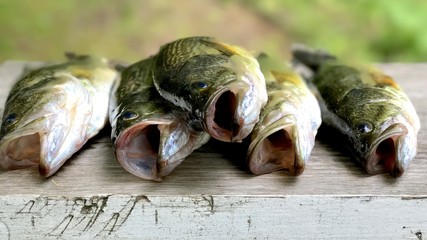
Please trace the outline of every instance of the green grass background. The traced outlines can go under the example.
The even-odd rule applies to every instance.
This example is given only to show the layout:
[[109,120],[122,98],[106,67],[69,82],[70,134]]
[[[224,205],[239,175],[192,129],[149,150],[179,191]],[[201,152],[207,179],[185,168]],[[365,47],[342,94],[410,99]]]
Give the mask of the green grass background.
[[57,60],[63,58],[63,52],[68,51],[101,55],[131,62],[136,61],[156,52],[162,44],[183,37],[197,35],[210,35],[255,51],[273,52],[288,57],[290,44],[297,42],[328,50],[341,57],[367,61],[386,62],[424,62],[427,56],[427,1],[423,0],[278,0],[243,0],[239,1],[223,0],[178,1],[154,0],[31,0],[0,0],[0,62],[7,60]]

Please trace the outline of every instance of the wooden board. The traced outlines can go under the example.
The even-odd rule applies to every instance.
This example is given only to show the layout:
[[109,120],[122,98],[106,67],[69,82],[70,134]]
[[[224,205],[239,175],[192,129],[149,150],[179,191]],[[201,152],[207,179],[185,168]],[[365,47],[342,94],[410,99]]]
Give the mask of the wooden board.
[[[4,172],[0,172],[0,239],[44,238],[49,239],[78,237],[85,238],[136,238],[163,239],[168,236],[172,238],[213,238],[222,239],[232,237],[241,239],[256,238],[333,238],[337,239],[350,238],[422,239],[422,235],[427,233],[427,137],[424,127],[427,111],[424,105],[427,101],[427,64],[383,64],[379,67],[395,78],[413,102],[420,117],[422,127],[418,137],[418,154],[402,177],[395,179],[386,174],[369,176],[344,153],[334,148],[327,142],[318,140],[305,170],[301,176],[293,177],[281,172],[257,176],[251,175],[240,163],[236,156],[226,152],[236,146],[212,141],[191,155],[169,176],[162,182],[153,182],[140,179],[124,171],[114,158],[107,128],[71,159],[52,177],[45,179],[38,175],[37,169],[28,169]],[[0,65],[0,105],[2,109],[9,89],[26,65],[38,64],[8,61]]]

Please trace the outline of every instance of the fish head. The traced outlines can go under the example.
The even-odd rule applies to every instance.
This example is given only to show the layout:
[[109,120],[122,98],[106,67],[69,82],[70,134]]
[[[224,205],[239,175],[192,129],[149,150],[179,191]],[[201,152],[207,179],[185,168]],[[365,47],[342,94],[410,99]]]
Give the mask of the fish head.
[[[54,173],[65,161],[64,157],[72,146],[64,146],[67,138],[71,141],[74,138],[82,138],[81,132],[74,132],[70,131],[72,124],[70,119],[74,117],[76,112],[82,112],[90,116],[89,110],[83,107],[77,111],[73,102],[77,99],[82,101],[87,100],[87,95],[83,95],[79,85],[75,86],[68,81],[74,77],[67,75],[55,77],[37,87],[33,88],[17,93],[12,93],[8,98],[2,121],[1,129],[0,152],[0,166],[5,169],[14,169],[25,168],[31,166],[39,166],[40,175],[48,176]],[[79,121],[87,121],[87,118],[81,117]],[[88,102],[87,107],[91,107]],[[73,124],[80,124],[76,122]]]
[[191,124],[197,129],[202,129],[206,131],[213,137],[219,140],[229,142],[240,142],[250,133],[258,119],[260,111],[267,101],[267,92],[265,86],[265,80],[257,61],[250,53],[238,47],[225,44],[210,38],[189,38],[164,46],[156,58],[154,82],[161,96],[187,112],[191,113]]
[[264,78],[257,64],[252,62],[243,57],[236,55],[229,57],[221,55],[197,55],[188,60],[181,69],[182,76],[181,77],[191,84],[186,85],[187,89],[182,96],[189,96],[188,102],[191,102],[191,110],[196,119],[202,119],[202,128],[213,137],[219,140],[229,142],[241,142],[252,130],[258,119],[260,111],[267,101]]
[[350,141],[353,143],[356,150],[356,157],[360,159],[367,172],[371,174],[375,174],[387,172],[396,177],[401,175],[414,157],[416,153],[416,134],[413,128],[398,106],[392,104],[388,101],[381,101],[362,104],[356,104],[355,107],[357,116],[351,117],[352,113],[349,113],[349,119],[351,119],[351,134]]
[[[115,147],[116,158],[123,168],[132,174],[141,178],[157,181],[161,180],[158,167],[158,159],[161,136],[162,132],[175,120],[169,111],[165,111],[166,105],[159,109],[159,103],[155,101],[154,102],[144,101],[136,96],[132,97],[131,93],[128,99],[136,99],[130,104],[125,104],[118,106],[119,112],[114,120],[112,132],[112,140]],[[126,100],[122,102],[128,102]]]
[[[287,107],[284,103],[281,107],[276,106],[269,109],[264,109],[261,114],[261,119],[256,125],[251,135],[251,142],[248,148],[248,154],[247,156],[249,168],[253,174],[261,174],[268,173],[282,169],[288,171],[290,175],[298,176],[305,170],[305,165],[308,160],[315,143],[315,138],[319,122],[312,125],[304,119],[298,119],[292,114],[286,113]],[[267,107],[270,105],[267,102]]]

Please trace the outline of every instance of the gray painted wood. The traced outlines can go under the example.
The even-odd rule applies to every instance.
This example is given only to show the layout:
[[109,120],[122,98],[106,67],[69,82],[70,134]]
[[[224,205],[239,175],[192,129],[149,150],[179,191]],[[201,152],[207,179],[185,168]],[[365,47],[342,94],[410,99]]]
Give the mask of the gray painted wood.
[[[137,178],[123,170],[115,160],[109,138],[109,128],[105,130],[72,158],[52,177],[45,179],[38,175],[37,169],[28,169],[4,172],[0,172],[0,239],[67,239],[77,237],[85,239],[100,238],[142,238],[151,239],[178,238],[191,239],[196,238],[223,239],[231,237],[239,239],[346,239],[420,239],[427,234],[427,188],[426,135],[424,125],[426,121],[427,111],[424,105],[427,101],[427,64],[381,64],[381,68],[398,82],[413,102],[420,117],[422,126],[418,139],[418,155],[401,178],[395,179],[385,174],[373,176],[367,175],[342,152],[334,148],[327,142],[318,140],[304,173],[298,177],[292,177],[283,172],[254,176],[242,167],[237,158],[223,150],[235,148],[213,141],[191,155],[169,176],[162,182],[151,182]],[[9,89],[28,63],[8,61],[0,65],[0,105],[2,109]]]
[[202,239],[329,239],[417,239],[427,228],[427,221],[425,216],[427,199],[423,198],[387,197],[319,196],[290,195],[290,196],[192,195],[181,196],[109,195],[86,197],[58,197],[22,196],[16,195],[2,199],[3,208],[0,214],[0,237],[14,239],[32,238],[36,237],[46,239],[102,238],[143,239]]

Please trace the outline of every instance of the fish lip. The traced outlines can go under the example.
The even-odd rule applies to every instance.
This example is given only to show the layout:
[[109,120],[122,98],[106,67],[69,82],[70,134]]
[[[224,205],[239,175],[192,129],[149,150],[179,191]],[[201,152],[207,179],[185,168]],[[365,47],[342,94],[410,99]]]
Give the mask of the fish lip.
[[[128,172],[137,177],[149,180],[157,181],[161,181],[162,179],[158,172],[158,149],[151,149],[153,156],[151,156],[151,161],[146,164],[150,169],[146,168],[146,169],[140,167],[136,164],[143,162],[143,160],[139,160],[138,157],[133,157],[133,161],[131,161],[131,153],[126,149],[131,147],[127,145],[131,143],[133,137],[137,136],[140,131],[156,124],[158,130],[158,125],[165,124],[171,124],[172,120],[156,119],[152,119],[146,121],[140,122],[129,127],[121,132],[117,137],[115,142],[113,143],[115,148],[115,155],[117,160],[122,167]],[[155,154],[155,159],[152,158]]]
[[[212,137],[221,141],[230,142],[240,142],[249,135],[253,127],[258,120],[258,118],[248,121],[245,118],[245,114],[242,110],[245,106],[244,100],[246,96],[248,91],[253,91],[248,83],[241,81],[235,81],[222,87],[218,90],[210,97],[205,106],[206,114],[203,123],[203,127]],[[229,91],[234,95],[235,105],[233,109],[233,115],[230,119],[231,123],[231,129],[226,129],[222,127],[215,122],[216,115],[216,105],[221,96]]]
[[[371,145],[365,156],[366,161],[365,164],[365,168],[368,173],[373,175],[382,173],[387,172],[396,177],[397,177],[403,174],[405,167],[405,165],[399,157],[399,145],[401,144],[401,140],[408,134],[408,128],[403,124],[399,123],[395,123],[387,128]],[[392,139],[394,146],[393,152],[394,154],[394,160],[390,166],[386,167],[380,164],[381,159],[378,155],[377,152],[379,145],[388,139]]]

